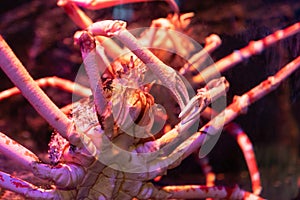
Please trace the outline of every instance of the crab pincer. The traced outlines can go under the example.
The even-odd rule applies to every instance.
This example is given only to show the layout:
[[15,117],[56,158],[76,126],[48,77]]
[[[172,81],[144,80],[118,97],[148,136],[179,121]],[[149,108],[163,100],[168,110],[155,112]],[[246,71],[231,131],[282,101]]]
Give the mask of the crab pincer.
[[143,62],[147,65],[147,66],[158,78],[162,83],[165,86],[169,89],[175,98],[181,109],[186,105],[189,100],[189,97],[186,85],[185,84],[182,79],[174,69],[165,64],[154,55],[151,51],[147,49],[142,47],[137,40],[126,28],[126,22],[118,20],[106,20],[97,22],[88,27],[87,30],[94,35],[100,35],[108,37],[112,37],[113,36],[120,40],[128,48]]

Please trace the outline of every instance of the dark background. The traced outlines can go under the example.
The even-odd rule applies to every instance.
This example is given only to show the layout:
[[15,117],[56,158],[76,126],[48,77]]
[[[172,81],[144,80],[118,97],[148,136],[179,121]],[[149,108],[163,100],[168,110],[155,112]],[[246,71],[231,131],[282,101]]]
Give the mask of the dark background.
[[[276,90],[250,107],[247,114],[239,117],[235,121],[242,126],[254,144],[258,165],[261,172],[263,188],[262,196],[269,199],[293,199],[297,198],[300,182],[299,148],[300,100],[300,74],[299,69],[290,79],[286,81]],[[55,1],[21,0],[13,1],[3,0],[0,4],[0,32],[28,70],[35,79],[50,76],[57,76],[73,80],[82,61],[80,55],[79,49],[73,46],[73,41],[72,37],[77,28],[67,16],[62,9],[57,7]],[[249,41],[259,39],[277,30],[288,26],[300,20],[300,1],[267,0],[237,1],[225,0],[206,1],[186,0],[181,2],[180,7],[182,12],[195,12],[195,16],[190,25],[190,36],[203,45],[205,37],[212,33],[219,34],[223,42],[221,47],[212,54],[213,59],[217,60],[237,49],[246,45]],[[231,85],[227,97],[230,103],[234,95],[241,95],[277,71],[288,62],[300,54],[300,35],[298,34],[269,48],[260,55],[255,56],[224,73]],[[20,95],[0,102],[0,130],[32,150],[43,158],[46,158],[47,146],[52,130]],[[237,183],[246,190],[251,190],[246,166],[241,151],[232,137],[224,133],[209,156],[210,162],[217,175],[217,184],[233,185]],[[162,2],[153,2],[121,6],[127,10],[131,8],[132,13],[129,17],[129,27],[149,26],[152,19],[166,16],[169,10],[168,6]],[[181,166],[171,171],[159,184],[198,184],[203,183],[203,176],[194,156],[185,160]],[[59,107],[71,103],[71,95],[52,88],[45,88],[46,92]],[[10,159],[0,156],[0,168],[5,171],[16,174],[31,181],[30,175],[21,171]],[[99,11],[86,11],[94,19],[111,19],[113,14],[118,17],[122,13],[113,7]],[[11,83],[1,71],[0,76],[0,91],[12,87]],[[6,194],[2,190],[3,198],[7,198]]]

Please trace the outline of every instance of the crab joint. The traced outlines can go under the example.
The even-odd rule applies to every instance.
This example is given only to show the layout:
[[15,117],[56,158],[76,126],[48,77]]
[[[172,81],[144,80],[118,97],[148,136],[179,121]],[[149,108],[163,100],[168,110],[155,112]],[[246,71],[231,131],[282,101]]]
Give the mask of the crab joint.
[[[197,90],[197,95],[193,97],[179,115],[180,119],[188,115],[195,106],[199,105],[199,109],[197,113],[198,114],[204,110],[211,102],[213,102],[220,97],[224,95],[226,95],[226,93],[229,87],[229,84],[225,77],[222,77],[218,79],[214,79],[208,83],[205,87]],[[194,116],[196,115],[191,115]]]

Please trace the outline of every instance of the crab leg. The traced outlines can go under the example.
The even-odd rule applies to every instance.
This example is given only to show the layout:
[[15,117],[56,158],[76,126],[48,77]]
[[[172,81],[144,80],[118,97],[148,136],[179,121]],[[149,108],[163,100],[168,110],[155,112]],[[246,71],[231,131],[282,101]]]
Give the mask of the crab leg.
[[[185,42],[184,41],[180,42],[178,42],[178,34],[176,34],[175,30],[181,30],[183,31],[190,23],[191,19],[194,15],[194,12],[189,12],[191,13],[187,13],[180,15],[176,13],[173,15],[169,14],[167,18],[160,18],[152,21],[150,28],[150,34],[145,33],[144,39],[145,41],[149,40],[149,46],[152,47],[165,48],[170,49],[175,52],[179,54],[180,56],[185,55],[187,55],[190,48],[184,45],[187,45],[185,44],[181,44]],[[172,45],[162,46],[161,43],[167,43],[169,39]],[[160,36],[162,35],[163,37]]]
[[203,65],[208,57],[210,53],[211,53],[222,44],[221,40],[219,36],[215,34],[212,34],[205,39],[205,45],[203,49],[197,53],[192,56],[188,61],[179,71],[180,74],[183,75],[190,71],[196,70],[200,71],[204,67]]
[[[49,86],[58,88],[63,90],[83,97],[87,97],[91,95],[90,89],[83,86],[77,83],[72,82],[66,79],[59,78],[54,76],[55,77],[48,77],[35,80],[36,84],[40,87],[47,87]],[[22,92],[16,87],[14,87],[0,92],[0,101],[4,99],[8,98],[12,96],[20,94]]]
[[[80,44],[82,56],[84,61],[84,65],[89,79],[89,83],[93,94],[94,100],[95,105],[98,113],[101,117],[105,117],[105,115],[107,111],[107,105],[108,103],[105,97],[101,79],[100,75],[101,73],[102,75],[107,66],[105,62],[101,56],[106,56],[104,55],[98,55],[99,51],[96,50],[97,43],[96,42],[94,38],[87,32],[81,32],[76,34],[76,35],[80,35],[78,41],[79,39],[78,43]],[[99,67],[100,69],[100,73],[99,72]]]
[[226,187],[222,186],[212,186],[210,187],[198,185],[186,185],[182,186],[166,186],[161,189],[173,195],[169,198],[175,199],[174,198],[180,199],[184,198],[185,199],[197,199],[208,198],[227,199],[234,199],[255,200],[262,200],[264,199],[260,197],[253,194],[240,189],[237,185],[233,188]]
[[[174,43],[174,41],[171,37],[170,32],[169,34],[169,29],[174,29],[173,24],[166,19],[164,18],[160,18],[162,19],[153,20],[153,21],[150,27],[147,31],[143,32],[143,34],[141,38],[139,38],[139,42],[145,46],[149,47],[164,48],[175,48],[175,52],[177,52],[178,47],[176,47],[176,43]],[[161,43],[164,42],[168,41],[170,39],[172,44],[166,47],[162,47]],[[163,36],[162,38],[161,36],[162,34]]]
[[[213,171],[212,172],[212,168],[209,163],[209,159],[206,157],[200,159],[198,158],[196,159],[200,160],[197,162],[199,163],[206,178],[206,186],[211,187],[211,186],[215,186],[215,181],[216,177]],[[213,200],[211,199],[205,199],[208,200]]]
[[[199,93],[194,97],[190,101],[180,114],[182,121],[174,128],[161,137],[154,141],[150,141],[143,144],[137,147],[137,152],[151,152],[151,148],[156,147],[160,149],[166,146],[172,142],[177,142],[181,143],[183,136],[186,136],[186,132],[190,127],[196,123],[198,119],[200,114],[212,101],[212,99],[216,99],[224,94],[228,87],[228,83],[223,76],[222,78],[213,80],[209,82],[207,86],[201,89]],[[199,102],[200,106],[198,107],[195,105]],[[169,145],[172,146],[174,145]]]
[[[123,1],[117,0],[59,0],[58,3],[59,6],[63,5],[70,2],[74,3],[82,7],[93,10],[101,9],[109,7],[116,6],[122,4],[135,3],[144,2],[155,1],[153,0],[127,0]],[[173,0],[161,0],[168,3],[175,13],[179,13],[179,9],[175,1]]]
[[297,23],[283,30],[279,30],[260,40],[250,42],[249,45],[239,50],[237,50],[213,64],[206,68],[200,73],[196,76],[193,77],[193,82],[197,84],[202,84],[206,81],[211,79],[220,73],[221,73],[229,69],[235,65],[250,57],[250,56],[258,54],[271,45],[292,35],[296,34],[300,32],[300,22]]
[[123,43],[143,62],[147,65],[150,69],[160,80],[173,94],[182,110],[184,106],[188,102],[189,98],[187,90],[185,85],[180,76],[176,72],[175,70],[165,64],[156,57],[152,52],[147,49],[142,47],[138,42],[136,38],[126,29],[126,24],[124,21],[114,20],[107,20],[105,21],[97,22],[88,27],[88,31],[95,35],[101,35],[109,37],[116,36]]
[[23,180],[15,178],[8,174],[1,171],[0,172],[0,187],[5,189],[10,190],[23,195],[30,198],[35,199],[57,199],[62,197],[58,195],[54,189],[43,189],[33,185]]
[[248,168],[252,184],[252,189],[253,193],[259,195],[262,189],[260,181],[260,176],[256,161],[255,156],[251,142],[247,135],[238,125],[234,123],[229,123],[225,128],[229,133],[235,137],[237,141],[243,152]]
[[[39,87],[45,87],[50,86],[55,87],[60,89],[77,95],[83,97],[87,97],[92,95],[91,90],[82,85],[79,84],[68,80],[56,77],[45,77],[47,78],[42,78],[35,81]],[[22,92],[16,87],[14,87],[0,92],[0,101],[13,96],[16,95],[20,94]],[[73,104],[69,104],[60,109],[63,113],[67,114],[70,113],[71,109],[73,108]]]
[[78,135],[71,131],[72,127],[72,122],[68,119],[64,113],[59,110],[59,109],[49,98],[38,86],[32,78],[7,44],[0,35],[0,55],[1,59],[0,62],[0,66],[14,84],[19,88],[23,95],[30,103],[41,116],[65,138],[69,140],[73,144],[80,144],[80,138],[75,135]]
[[[262,189],[261,185],[260,176],[252,144],[248,136],[238,124],[231,122],[224,127],[224,130],[235,138],[237,142],[243,153],[249,172],[252,184],[252,190],[254,194],[259,195]],[[217,115],[217,113],[213,110],[208,107],[203,111],[202,116],[208,119],[212,117]]]
[[185,42],[185,39],[178,43],[178,34],[177,30],[184,30],[189,24],[191,19],[194,15],[194,13],[187,13],[180,15],[177,14],[169,15],[168,14],[167,18],[160,18],[152,21],[149,29],[145,30],[142,34],[138,39],[140,43],[145,47],[157,48],[162,49],[173,52],[184,58],[189,58],[190,54],[194,47],[192,44]]
[[275,74],[274,76],[270,76],[269,78],[258,85],[240,97],[236,97],[231,105],[230,105],[213,119],[204,126],[197,132],[194,134],[187,140],[178,147],[176,151],[181,151],[185,149],[182,159],[186,158],[189,155],[203,145],[205,141],[207,136],[214,135],[222,128],[224,124],[227,124],[236,118],[237,116],[246,112],[248,106],[261,98],[277,88],[281,82],[285,79],[296,70],[300,67],[300,56],[294,60],[289,63]]
[[28,169],[31,169],[31,164],[35,162],[39,162],[39,158],[33,153],[24,147],[8,137],[4,134],[0,132],[0,152],[2,152],[2,153],[10,158],[14,158],[16,160],[21,164]]
[[[225,95],[229,88],[229,84],[225,78],[226,77],[222,77],[219,79],[215,79],[209,82],[204,88],[198,89],[197,93],[189,102],[179,115],[179,118],[182,118],[189,114],[191,110],[197,105],[199,105],[199,113],[203,111],[206,107],[220,97],[224,95]],[[189,115],[189,119],[191,119],[191,116]]]
[[[197,132],[184,141],[182,141],[182,135],[186,132],[186,128],[187,128],[195,121],[194,117],[190,122],[186,122],[184,126],[180,127],[180,123],[174,128],[161,137],[154,141],[147,142],[142,145],[137,147],[137,153],[141,148],[141,152],[151,152],[151,149],[163,149],[164,151],[165,158],[160,162],[170,162],[175,164],[169,165],[169,169],[177,166],[182,162],[180,161],[184,159],[195,151],[202,146],[205,142],[208,136],[212,136],[216,134],[221,130],[223,126],[227,124],[236,118],[240,114],[244,113],[249,105],[254,102],[258,100],[278,87],[279,84],[292,73],[300,67],[300,56],[284,67],[275,75],[270,77],[266,80],[240,97],[235,98],[234,102],[225,109],[209,122],[205,125]],[[171,147],[176,143],[180,144],[174,149],[165,149],[163,147],[167,145]],[[153,166],[157,165],[157,161],[154,161],[154,163],[150,162],[148,165]],[[175,162],[174,161],[174,156],[179,159]],[[179,158],[178,154],[182,154]],[[153,177],[154,179],[157,175]],[[201,154],[201,148],[200,151]]]
[[68,2],[62,3],[61,2],[63,1],[59,1],[57,2],[58,6],[63,7],[63,8],[68,15],[75,24],[82,29],[86,29],[87,27],[93,23],[92,19],[87,16],[76,4]]
[[84,175],[84,171],[80,166],[72,164],[68,165],[60,164],[56,166],[52,166],[45,164],[41,163],[39,159],[36,155],[26,148],[10,138],[4,134],[0,132],[0,151],[9,158],[15,159],[19,163],[38,177],[51,180],[55,182],[57,186],[64,187],[76,186],[82,179]]
[[0,171],[0,187],[9,190],[13,191],[26,197],[32,199],[43,199],[47,200],[47,199],[51,200],[62,199],[74,199],[76,196],[76,191],[74,190],[68,190],[48,189],[44,189],[36,186],[23,180],[14,177],[4,172]]
[[[75,24],[79,27],[84,30],[85,29],[92,24],[93,24],[93,22],[77,5],[73,3],[68,3],[61,5],[59,4],[60,0],[58,3],[58,5],[63,7],[65,11]],[[118,45],[112,40],[106,37],[101,36],[97,36],[96,39],[102,44],[105,49],[105,50],[109,57],[113,59],[117,58],[121,55],[123,55],[123,51],[120,47],[119,45]]]

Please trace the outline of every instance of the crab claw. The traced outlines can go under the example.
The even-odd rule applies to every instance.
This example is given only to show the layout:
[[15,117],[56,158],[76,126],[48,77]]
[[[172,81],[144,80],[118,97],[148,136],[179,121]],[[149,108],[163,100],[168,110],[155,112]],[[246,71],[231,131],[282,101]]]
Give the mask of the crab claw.
[[[187,116],[189,116],[189,120],[200,113],[212,102],[223,95],[225,95],[229,87],[229,84],[225,77],[222,77],[218,79],[214,79],[207,84],[204,88],[198,89],[197,93],[189,102],[184,108],[179,115],[179,118],[183,118]],[[195,113],[191,114],[192,109],[196,107],[196,106],[200,106],[199,107]]]
[[126,22],[118,20],[107,20],[103,21],[97,22],[87,28],[88,31],[94,35],[100,35],[110,37],[114,36],[120,40],[124,44],[144,63],[145,63],[150,70],[155,74],[162,83],[165,86],[169,89],[175,98],[181,109],[185,106],[189,99],[187,88],[182,79],[176,72],[173,68],[170,67],[165,64],[159,59],[149,50],[141,45],[137,40],[126,28]]

